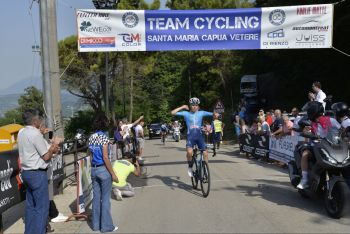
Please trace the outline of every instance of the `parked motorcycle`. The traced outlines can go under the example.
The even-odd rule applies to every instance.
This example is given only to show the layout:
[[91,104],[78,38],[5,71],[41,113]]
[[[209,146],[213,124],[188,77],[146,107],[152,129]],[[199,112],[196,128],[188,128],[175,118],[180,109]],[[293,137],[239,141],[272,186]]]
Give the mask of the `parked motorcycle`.
[[[298,190],[302,197],[311,197],[314,195],[319,195],[323,196],[325,208],[329,216],[333,218],[338,218],[342,217],[348,208],[350,191],[343,176],[343,172],[350,164],[350,158],[349,143],[345,140],[336,137],[333,139],[320,139],[311,133],[302,133],[301,136],[310,139],[309,146],[314,158],[309,159],[309,169],[308,174],[309,188],[302,190]],[[300,182],[302,173],[301,168],[301,162],[302,152],[305,147],[306,142],[300,142],[295,149],[294,155],[295,159],[288,164],[290,180],[295,189]]]

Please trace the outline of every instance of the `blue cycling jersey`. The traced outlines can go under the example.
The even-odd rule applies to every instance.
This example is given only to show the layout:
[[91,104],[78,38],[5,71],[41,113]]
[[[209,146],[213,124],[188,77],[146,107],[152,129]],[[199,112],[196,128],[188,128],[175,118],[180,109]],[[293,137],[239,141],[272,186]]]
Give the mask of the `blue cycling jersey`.
[[176,116],[183,116],[185,120],[187,127],[187,133],[189,134],[194,131],[196,132],[201,131],[202,121],[203,117],[208,117],[213,115],[213,113],[212,112],[202,111],[193,112],[185,111],[181,111],[176,113]]

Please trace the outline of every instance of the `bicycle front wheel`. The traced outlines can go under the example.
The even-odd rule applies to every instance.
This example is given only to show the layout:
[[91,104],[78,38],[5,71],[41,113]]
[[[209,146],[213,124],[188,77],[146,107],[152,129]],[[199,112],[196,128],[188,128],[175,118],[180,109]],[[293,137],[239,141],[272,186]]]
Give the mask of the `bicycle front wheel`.
[[195,160],[193,160],[193,164],[192,171],[193,177],[192,175],[191,180],[193,188],[193,189],[197,189],[198,185],[198,177],[197,172],[198,172],[197,168],[197,164],[196,164]]
[[210,173],[208,163],[205,161],[202,162],[201,174],[201,178],[200,183],[203,196],[203,197],[207,197],[209,195],[210,189]]

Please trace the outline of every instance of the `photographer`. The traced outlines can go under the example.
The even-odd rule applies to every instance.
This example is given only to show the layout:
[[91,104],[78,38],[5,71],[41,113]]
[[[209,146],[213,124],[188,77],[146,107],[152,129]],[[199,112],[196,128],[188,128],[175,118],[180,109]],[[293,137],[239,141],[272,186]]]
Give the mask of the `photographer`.
[[123,196],[128,197],[133,197],[135,194],[134,190],[130,183],[126,182],[128,177],[132,172],[135,176],[140,176],[141,173],[139,164],[135,157],[131,158],[132,163],[128,160],[118,160],[113,163],[113,168],[114,172],[118,174],[119,183],[113,182],[112,187],[113,193],[116,199],[116,200],[121,201]]

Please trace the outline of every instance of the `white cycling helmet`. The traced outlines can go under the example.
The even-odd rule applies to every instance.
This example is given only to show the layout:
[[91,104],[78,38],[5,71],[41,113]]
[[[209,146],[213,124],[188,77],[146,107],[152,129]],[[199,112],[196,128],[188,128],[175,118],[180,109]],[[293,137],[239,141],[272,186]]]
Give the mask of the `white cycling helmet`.
[[191,105],[199,105],[200,104],[200,100],[196,97],[192,97],[194,98],[190,98],[189,103]]

